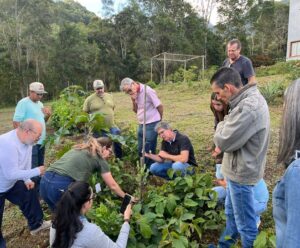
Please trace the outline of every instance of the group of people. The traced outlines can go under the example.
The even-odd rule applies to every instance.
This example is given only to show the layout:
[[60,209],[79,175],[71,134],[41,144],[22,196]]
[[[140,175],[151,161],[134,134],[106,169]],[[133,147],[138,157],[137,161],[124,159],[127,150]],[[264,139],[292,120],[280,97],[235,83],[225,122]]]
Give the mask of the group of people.
[[[29,84],[29,96],[18,102],[13,120],[15,129],[0,136],[0,225],[2,225],[5,198],[18,206],[27,220],[31,235],[50,227],[50,247],[126,247],[130,228],[131,203],[124,213],[124,221],[118,239],[114,242],[102,232],[101,228],[89,222],[84,216],[91,208],[95,194],[87,181],[93,172],[99,172],[105,184],[122,199],[126,194],[114,179],[107,161],[114,150],[116,157],[122,158],[122,147],[118,142],[112,143],[107,134],[120,134],[120,130],[116,125],[114,119],[115,104],[111,95],[105,92],[103,80],[94,80],[93,87],[95,92],[84,101],[83,110],[88,113],[103,113],[107,129],[94,133],[87,142],[76,145],[46,169],[44,165],[44,148],[42,144],[46,134],[46,121],[51,115],[50,109],[43,106],[40,100],[46,92],[42,83],[36,82]],[[261,213],[266,209],[269,196],[266,184],[263,179],[270,134],[270,118],[267,103],[257,88],[255,76],[251,61],[241,54],[241,43],[235,39],[227,44],[227,58],[220,69],[213,75],[210,82],[213,93],[211,97],[211,109],[215,117],[215,132],[213,142],[212,155],[216,160],[216,185],[214,189],[217,193],[219,201],[225,204],[226,225],[217,247],[231,247],[240,236],[243,248],[252,247],[258,233]],[[191,140],[185,135],[174,129],[167,122],[162,121],[164,108],[155,91],[150,87],[128,78],[121,80],[120,89],[131,97],[133,110],[137,116],[139,126],[137,131],[138,145],[138,152],[142,157],[143,149],[143,124],[146,128],[145,139],[145,162],[150,172],[154,175],[170,180],[175,176],[196,173],[193,167],[197,165]],[[287,169],[285,174],[275,187],[273,195],[273,212],[276,229],[276,243],[279,248],[300,247],[298,222],[300,221],[297,205],[300,195],[296,186],[300,165],[300,108],[297,100],[300,96],[300,78],[289,86],[284,95],[284,110],[280,132],[278,163],[284,163]],[[40,197],[47,203],[53,214],[52,222],[43,220],[43,214],[40,204]],[[156,154],[157,136],[162,137],[161,149]],[[0,231],[0,248],[7,247]],[[168,169],[178,171],[171,178]],[[132,196],[132,202],[137,200]]]

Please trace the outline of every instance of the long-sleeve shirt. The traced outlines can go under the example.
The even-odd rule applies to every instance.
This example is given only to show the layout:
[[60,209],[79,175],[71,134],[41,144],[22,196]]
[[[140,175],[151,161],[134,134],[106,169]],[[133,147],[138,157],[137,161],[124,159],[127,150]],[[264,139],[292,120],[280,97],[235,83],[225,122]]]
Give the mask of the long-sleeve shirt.
[[18,138],[16,130],[13,130],[4,134],[0,135],[0,193],[6,192],[13,187],[15,183],[19,180],[28,181],[31,177],[38,176],[40,172],[39,168],[31,169],[32,145],[23,144]]
[[[122,248],[126,248],[130,229],[130,225],[126,222],[123,224],[116,242],[112,241],[101,229],[101,228],[96,225],[92,223],[88,222],[86,218],[81,218],[83,225],[83,229],[76,234],[76,238],[71,248]],[[50,246],[52,245],[55,239],[56,231],[52,226],[50,229]]]

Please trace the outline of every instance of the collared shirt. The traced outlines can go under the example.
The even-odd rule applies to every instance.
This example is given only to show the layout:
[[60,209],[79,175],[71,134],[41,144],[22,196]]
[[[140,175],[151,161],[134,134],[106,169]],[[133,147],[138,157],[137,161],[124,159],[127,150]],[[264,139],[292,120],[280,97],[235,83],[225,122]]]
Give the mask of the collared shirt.
[[11,131],[4,134],[0,135],[0,193],[6,192],[13,187],[15,183],[19,180],[28,181],[31,177],[38,176],[40,172],[38,167],[31,170],[32,146],[24,144],[20,141],[18,137],[15,129]]
[[114,110],[115,106],[112,95],[108,93],[103,93],[103,95],[99,96],[95,93],[94,93],[88,97],[85,101],[83,107],[83,111],[89,113],[93,114],[94,113],[102,113],[104,116],[105,121],[106,125],[110,128],[115,127],[114,116]]
[[[146,93],[146,105],[145,110],[146,108],[146,124],[147,124],[162,120],[160,114],[157,109],[158,106],[162,104],[158,97],[155,91],[151,87],[147,86]],[[140,90],[137,95],[137,99],[135,101],[138,107],[137,112],[137,118],[139,123],[143,125],[144,119],[144,105],[145,85],[140,83]]]
[[13,121],[20,122],[22,122],[28,119],[33,119],[41,123],[42,125],[42,133],[40,138],[37,144],[42,144],[45,139],[46,135],[46,129],[45,118],[44,114],[42,110],[43,106],[42,102],[38,101],[37,102],[33,102],[29,97],[25,97],[19,101],[16,107],[13,119]]
[[176,130],[173,131],[176,133],[175,140],[174,138],[173,142],[168,142],[163,140],[161,146],[161,150],[166,152],[172,155],[178,155],[182,152],[180,151],[189,151],[189,155],[188,162],[190,165],[194,165],[197,166],[197,164],[196,160],[194,156],[194,150],[189,138],[187,136],[180,133]]

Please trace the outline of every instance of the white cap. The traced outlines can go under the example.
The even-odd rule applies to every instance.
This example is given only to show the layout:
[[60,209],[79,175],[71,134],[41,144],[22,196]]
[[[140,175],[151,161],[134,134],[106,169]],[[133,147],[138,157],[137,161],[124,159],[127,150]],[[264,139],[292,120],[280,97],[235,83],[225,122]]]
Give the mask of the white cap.
[[39,94],[43,94],[47,93],[44,89],[44,85],[42,83],[38,82],[34,82],[29,85],[29,90],[32,91],[33,91]]
[[104,86],[104,84],[102,80],[95,80],[93,83],[93,87],[94,89],[99,88],[103,88]]

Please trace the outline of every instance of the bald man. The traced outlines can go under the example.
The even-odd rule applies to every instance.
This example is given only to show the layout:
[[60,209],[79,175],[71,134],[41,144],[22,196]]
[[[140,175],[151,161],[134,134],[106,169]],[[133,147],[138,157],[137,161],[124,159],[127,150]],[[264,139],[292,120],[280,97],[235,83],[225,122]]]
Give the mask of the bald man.
[[42,230],[50,227],[50,222],[43,221],[43,214],[38,197],[37,192],[33,189],[35,185],[31,179],[32,177],[44,174],[45,170],[44,166],[31,169],[32,146],[36,144],[40,137],[42,132],[42,125],[37,120],[29,119],[20,123],[18,128],[4,134],[0,135],[0,248],[5,248],[6,244],[1,231],[5,200],[7,200],[16,205],[18,205],[24,216],[26,217],[31,234],[34,235]]

